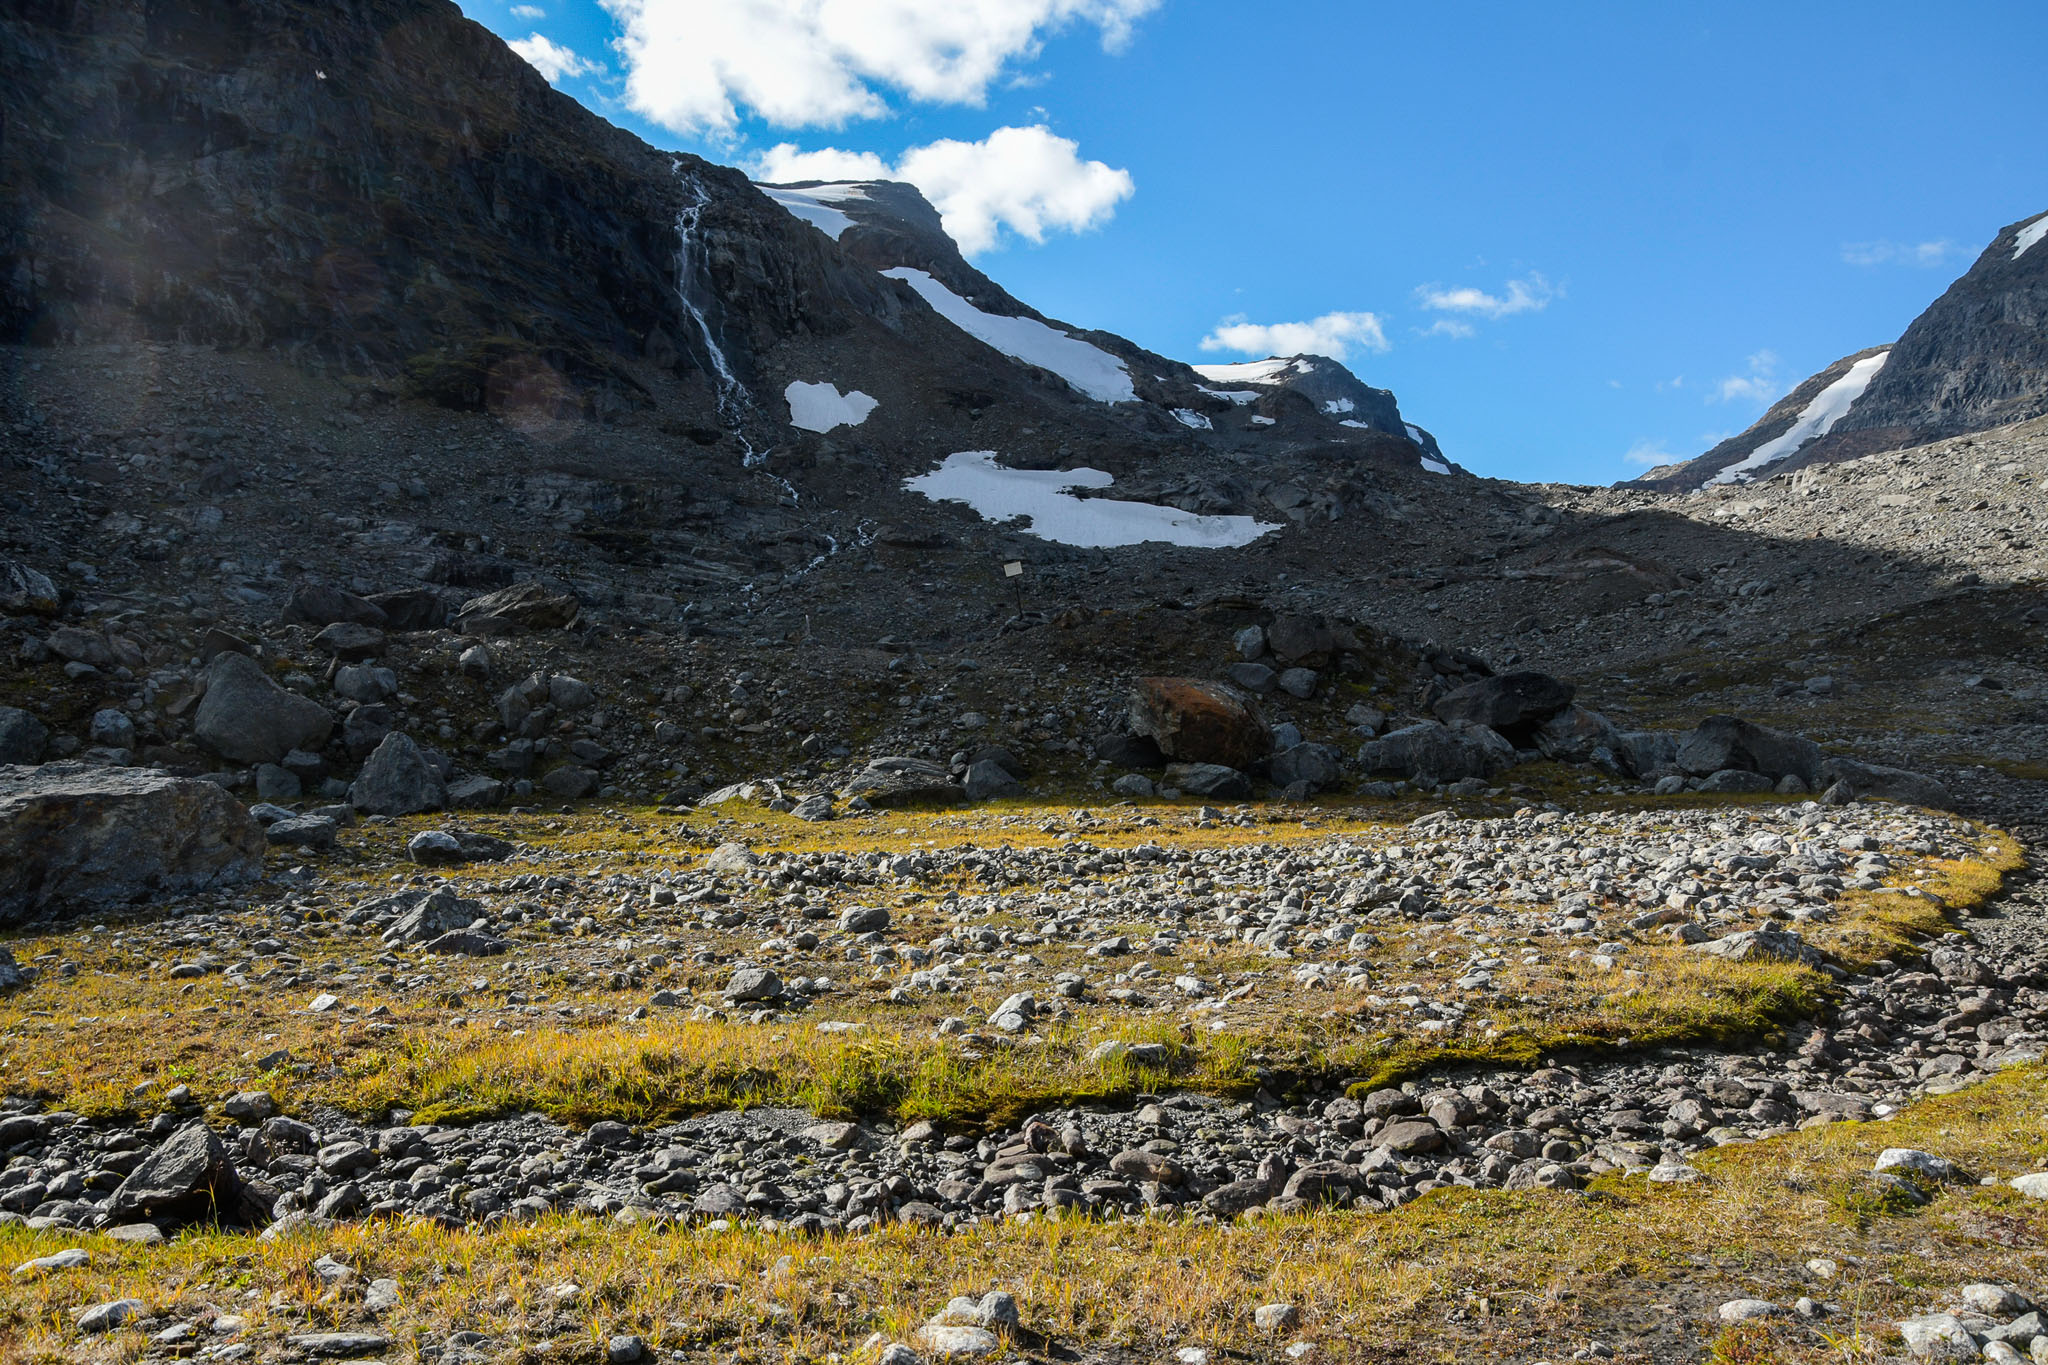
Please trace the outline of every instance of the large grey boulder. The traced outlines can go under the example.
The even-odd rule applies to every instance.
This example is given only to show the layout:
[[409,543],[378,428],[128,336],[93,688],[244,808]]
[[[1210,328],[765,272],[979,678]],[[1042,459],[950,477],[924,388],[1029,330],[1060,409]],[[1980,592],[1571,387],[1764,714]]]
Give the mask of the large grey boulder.
[[378,914],[399,908],[400,916],[380,937],[386,945],[401,946],[429,941],[451,932],[467,929],[484,914],[481,902],[460,897],[450,888],[441,887],[428,891],[410,891],[368,903],[361,908]]
[[1224,765],[1207,763],[1174,763],[1167,766],[1161,778],[1161,785],[1172,787],[1190,795],[1227,799],[1247,798],[1252,791],[1250,779],[1241,771]]
[[47,728],[32,713],[13,707],[0,707],[0,765],[34,764],[41,762],[49,737]]
[[845,800],[864,799],[872,806],[881,807],[960,802],[966,796],[963,788],[953,783],[947,769],[937,764],[911,757],[890,756],[875,759],[849,781],[840,794]]
[[216,784],[150,770],[55,762],[37,767],[0,767],[0,923],[14,923],[49,910],[120,904],[150,896],[186,893],[252,881],[261,874],[265,834],[241,803]]
[[349,623],[383,629],[388,623],[388,617],[383,608],[359,596],[331,586],[307,583],[294,589],[281,614],[283,622],[325,627],[337,623]]
[[1545,757],[1562,762],[1581,763],[1588,761],[1602,748],[1616,753],[1622,736],[1604,716],[1574,704],[1557,713],[1536,729],[1533,737],[1534,745]]
[[268,1221],[266,1191],[246,1185],[236,1170],[227,1145],[200,1120],[194,1120],[173,1133],[165,1142],[136,1166],[111,1195],[107,1211],[113,1222],[132,1222],[145,1219],[181,1222],[212,1221],[247,1223]]
[[414,741],[406,734],[396,732],[386,735],[362,767],[348,794],[351,806],[364,813],[395,816],[445,808],[448,794],[441,773]]
[[1846,758],[1828,758],[1821,764],[1817,789],[1828,790],[1840,787],[1843,798],[1872,798],[1940,809],[1953,809],[1954,797],[1940,781],[1907,770],[1863,763]]
[[992,759],[981,759],[970,764],[963,777],[962,788],[967,799],[975,802],[1020,795],[1025,791],[1024,784],[999,762]]
[[294,749],[317,751],[325,745],[333,727],[333,716],[320,704],[290,692],[273,681],[254,660],[235,652],[216,654],[206,673],[206,693],[195,713],[194,727],[197,740],[221,757],[244,764],[278,763]]
[[1680,742],[1674,760],[1680,770],[1698,777],[1732,769],[1763,774],[1775,782],[1795,775],[1810,787],[1817,783],[1823,756],[1818,744],[1731,715],[1709,716]]
[[1270,754],[1274,746],[1273,732],[1249,696],[1226,683],[1183,677],[1147,677],[1138,679],[1130,692],[1128,725],[1133,734],[1150,738],[1165,757],[1183,762],[1246,768]]
[[1572,705],[1575,688],[1549,675],[1532,671],[1521,671],[1481,679],[1450,691],[1431,707],[1437,718],[1448,724],[1464,723],[1483,726],[1502,734],[1519,747],[1533,746],[1539,728]]
[[1644,781],[1650,781],[1679,773],[1677,758],[1680,736],[1670,732],[1642,730],[1623,732],[1618,737],[1613,750],[1632,776]]
[[1360,747],[1359,764],[1370,774],[1393,774],[1426,785],[1452,782],[1471,777],[1489,778],[1512,764],[1513,750],[1497,739],[1491,744],[1469,732],[1460,732],[1437,722],[1425,721],[1390,733]]
[[1297,745],[1273,756],[1267,766],[1269,780],[1276,786],[1285,787],[1303,782],[1313,789],[1326,789],[1339,782],[1343,775],[1343,754],[1333,746],[1312,742]]

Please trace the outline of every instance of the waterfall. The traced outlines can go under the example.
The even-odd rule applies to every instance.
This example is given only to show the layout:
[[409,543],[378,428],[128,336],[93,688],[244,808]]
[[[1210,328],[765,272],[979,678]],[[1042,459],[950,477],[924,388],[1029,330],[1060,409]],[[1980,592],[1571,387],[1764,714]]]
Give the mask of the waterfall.
[[[679,211],[676,224],[680,242],[677,269],[679,302],[696,326],[711,363],[720,422],[742,443],[744,468],[756,468],[766,460],[766,455],[756,450],[746,434],[746,420],[754,407],[749,391],[736,375],[717,337],[703,303],[694,294],[701,290],[705,302],[710,301],[698,232],[710,195],[695,178],[682,171],[679,161],[676,170],[682,176],[694,201]],[[793,494],[786,480],[777,480]]]

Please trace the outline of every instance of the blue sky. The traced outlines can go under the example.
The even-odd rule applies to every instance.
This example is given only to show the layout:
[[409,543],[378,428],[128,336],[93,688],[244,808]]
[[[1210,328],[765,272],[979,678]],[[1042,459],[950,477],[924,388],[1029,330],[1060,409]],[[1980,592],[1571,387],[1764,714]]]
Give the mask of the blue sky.
[[987,272],[1044,313],[1198,363],[1248,358],[1305,336],[1347,345],[1346,362],[1476,473],[1521,479],[1605,482],[1630,476],[1659,454],[1685,458],[1744,426],[1797,381],[1851,350],[1893,339],[2008,223],[2048,211],[2048,8],[2037,1],[1957,3],[1387,6],[1314,0],[1253,6],[1216,0],[533,0],[462,0],[465,12],[520,46],[563,90],[655,144],[762,171],[887,169],[924,184]]

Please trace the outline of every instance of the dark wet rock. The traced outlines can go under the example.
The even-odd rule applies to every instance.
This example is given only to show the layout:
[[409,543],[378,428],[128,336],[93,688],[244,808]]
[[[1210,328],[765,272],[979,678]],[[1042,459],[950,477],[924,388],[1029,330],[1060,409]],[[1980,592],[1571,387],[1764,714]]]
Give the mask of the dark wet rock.
[[273,681],[258,663],[242,654],[227,652],[216,655],[206,672],[206,691],[194,717],[194,732],[201,743],[222,757],[244,764],[277,763],[294,750],[317,751],[324,746],[333,728],[333,716],[317,702],[290,692]]
[[1530,670],[1483,678],[1455,689],[1437,700],[1431,710],[1446,724],[1466,723],[1490,728],[1522,748],[1534,744],[1539,728],[1572,705],[1575,688],[1549,675]]

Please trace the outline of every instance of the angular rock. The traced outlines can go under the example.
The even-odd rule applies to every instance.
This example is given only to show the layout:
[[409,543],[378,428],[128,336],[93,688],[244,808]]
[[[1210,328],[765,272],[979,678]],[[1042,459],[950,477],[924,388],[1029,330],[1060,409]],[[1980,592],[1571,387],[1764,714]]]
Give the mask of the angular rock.
[[0,707],[0,766],[37,764],[42,760],[49,737],[48,729],[32,713],[13,707]]
[[779,1000],[785,993],[783,984],[776,972],[763,968],[741,968],[733,973],[724,992],[726,998],[736,1002],[770,1001]]
[[569,764],[551,770],[541,778],[540,785],[550,793],[565,800],[584,800],[599,789],[602,781],[596,772],[580,766]]
[[1435,785],[1474,777],[1490,778],[1511,764],[1512,753],[1436,722],[1425,721],[1387,734],[1360,747],[1359,763],[1368,773],[1397,775],[1422,784]]
[[356,661],[372,658],[382,653],[387,645],[386,636],[381,629],[353,622],[338,622],[321,629],[312,641],[314,647],[341,660]]
[[1019,795],[1024,792],[1024,784],[997,762],[985,759],[969,765],[962,782],[962,790],[968,800],[977,802]]
[[367,903],[359,909],[375,912],[400,909],[400,916],[381,936],[384,943],[395,946],[424,942],[454,931],[466,929],[484,913],[480,902],[460,897],[447,886],[427,891],[411,891]]
[[1236,799],[1250,796],[1252,788],[1249,776],[1234,768],[1213,763],[1172,763],[1166,768],[1161,778],[1161,785],[1177,788],[1187,794],[1224,799]]
[[293,590],[281,614],[284,623],[324,627],[337,623],[349,623],[378,628],[386,626],[390,619],[383,608],[363,598],[334,587],[318,584],[301,584]]
[[1267,763],[1268,778],[1274,785],[1283,787],[1302,782],[1317,790],[1330,788],[1341,781],[1343,776],[1343,754],[1333,746],[1317,743],[1303,743],[1274,755]]
[[1842,785],[1845,796],[1851,799],[1871,798],[1943,810],[1954,809],[1955,799],[1942,782],[1903,769],[1863,763],[1845,758],[1827,758],[1820,766],[1818,782],[1812,784],[1817,791]]
[[1573,704],[1556,713],[1534,730],[1533,745],[1546,757],[1562,762],[1579,763],[1589,761],[1598,749],[1619,752],[1622,736],[1604,716]]
[[0,614],[52,616],[59,611],[61,604],[60,594],[48,576],[17,561],[0,559]]
[[1133,733],[1151,738],[1165,757],[1189,763],[1213,764],[1242,770],[1266,756],[1273,747],[1273,734],[1249,696],[1228,684],[1183,677],[1146,677],[1134,683],[1129,704],[1129,726]]
[[540,583],[529,581],[472,599],[463,604],[452,623],[458,633],[479,636],[496,636],[565,628],[574,625],[580,613],[580,602],[573,593],[549,588]]
[[1533,746],[1538,729],[1571,705],[1576,689],[1549,675],[1532,671],[1520,671],[1482,679],[1457,688],[1439,699],[1431,709],[1446,724],[1461,722],[1484,726],[1505,736],[1518,747]]
[[357,810],[365,813],[392,816],[442,809],[447,805],[447,790],[438,770],[409,736],[401,733],[388,734],[364,764],[349,791],[349,803]]
[[213,889],[252,881],[261,875],[265,832],[241,804],[215,783],[181,778],[151,770],[55,763],[36,767],[0,767],[0,923],[13,923],[45,910],[118,904],[148,897]]
[[367,600],[385,613],[387,620],[381,623],[385,629],[401,632],[415,632],[439,629],[447,620],[447,606],[438,592],[430,589],[411,589],[369,595]]
[[1158,745],[1148,736],[1136,736],[1118,732],[1109,732],[1094,737],[1091,746],[1096,757],[1117,767],[1152,769],[1162,767],[1167,760]]
[[220,756],[242,764],[278,763],[294,749],[316,751],[325,745],[333,727],[333,717],[318,703],[290,692],[274,682],[254,660],[237,653],[217,654],[206,672],[206,692],[194,715],[194,732],[199,742]]
[[1717,939],[1691,945],[1691,950],[1719,957],[1732,962],[1771,961],[1801,962],[1816,966],[1824,962],[1824,955],[1793,931],[1766,927],[1733,933]]
[[890,756],[875,759],[850,779],[840,794],[844,800],[864,799],[872,806],[880,808],[926,804],[956,804],[965,798],[964,790],[952,781],[947,770],[940,765],[917,758]]
[[243,1184],[225,1144],[201,1121],[195,1120],[178,1129],[136,1167],[113,1192],[108,1202],[108,1216],[114,1220],[161,1219],[184,1222],[218,1219],[225,1222],[266,1221],[263,1211],[245,1207]]
[[1823,756],[1817,743],[1732,716],[1720,715],[1707,718],[1680,742],[1675,757],[1675,767],[1696,777],[1733,769],[1763,774],[1774,783],[1789,775],[1796,775],[1811,788],[1818,779]]

